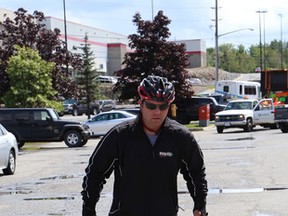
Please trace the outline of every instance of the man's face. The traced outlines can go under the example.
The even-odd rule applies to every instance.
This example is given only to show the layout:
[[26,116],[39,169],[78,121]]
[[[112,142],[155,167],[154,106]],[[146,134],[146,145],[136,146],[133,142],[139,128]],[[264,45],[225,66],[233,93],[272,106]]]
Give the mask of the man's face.
[[145,126],[153,130],[158,131],[160,127],[165,119],[167,115],[169,110],[170,104],[163,102],[158,102],[150,100],[144,100],[146,101],[142,101],[141,104],[142,119]]

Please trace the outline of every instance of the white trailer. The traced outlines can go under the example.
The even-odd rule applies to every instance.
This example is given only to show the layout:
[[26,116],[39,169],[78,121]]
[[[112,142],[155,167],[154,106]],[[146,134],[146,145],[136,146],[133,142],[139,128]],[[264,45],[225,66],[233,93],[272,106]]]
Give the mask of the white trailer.
[[245,81],[226,80],[216,81],[216,86],[215,93],[221,94],[226,96],[228,100],[229,99],[237,99],[241,98],[241,99],[245,98],[250,99],[261,99],[260,84],[259,82]]

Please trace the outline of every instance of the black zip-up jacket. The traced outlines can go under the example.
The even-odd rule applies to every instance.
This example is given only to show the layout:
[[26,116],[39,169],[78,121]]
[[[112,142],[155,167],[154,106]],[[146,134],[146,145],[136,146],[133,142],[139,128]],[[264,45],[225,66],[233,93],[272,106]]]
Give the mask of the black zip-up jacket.
[[[154,146],[152,146],[142,127],[141,115],[136,120],[131,122],[126,122],[111,129],[102,139],[98,144],[89,161],[83,183],[83,189],[82,193],[83,201],[83,216],[89,216],[95,214],[95,206],[100,197],[100,193],[105,183],[105,178],[109,177],[113,170],[115,178],[113,193],[113,200],[109,215],[112,216],[176,216],[178,211],[177,180],[177,175],[180,171],[183,175],[187,183],[187,187],[194,201],[194,209],[205,210],[207,191],[207,182],[205,179],[205,169],[202,151],[190,131],[175,121],[167,118],[164,122],[158,137]],[[94,213],[86,213],[84,212],[94,212]]]

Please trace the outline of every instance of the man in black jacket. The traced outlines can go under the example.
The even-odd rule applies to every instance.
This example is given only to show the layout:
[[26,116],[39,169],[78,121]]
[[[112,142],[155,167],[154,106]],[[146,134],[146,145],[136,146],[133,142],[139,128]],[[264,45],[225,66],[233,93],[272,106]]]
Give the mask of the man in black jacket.
[[141,111],[136,120],[122,123],[113,128],[104,136],[95,149],[89,161],[83,183],[83,192],[82,190],[83,203],[82,216],[96,216],[95,207],[106,179],[114,172],[114,178],[113,199],[110,211],[108,216],[176,216],[179,208],[178,204],[177,189],[177,176],[180,171],[187,183],[187,187],[194,202],[193,215],[195,216],[206,215],[206,207],[207,185],[203,155],[201,150],[193,136],[186,128],[167,117],[169,108],[175,97],[175,91],[173,85],[165,78],[157,76],[150,76],[143,80],[138,88],[140,98],[139,102]]

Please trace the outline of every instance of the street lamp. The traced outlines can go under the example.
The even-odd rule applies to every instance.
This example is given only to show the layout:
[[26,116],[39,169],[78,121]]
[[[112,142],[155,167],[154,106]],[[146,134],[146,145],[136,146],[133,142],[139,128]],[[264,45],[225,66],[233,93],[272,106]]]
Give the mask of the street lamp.
[[215,0],[215,87],[218,80],[219,68],[218,69],[219,61],[219,56],[218,41],[219,37],[230,34],[241,31],[246,30],[254,31],[253,30],[255,29],[249,28],[244,28],[236,30],[221,34],[218,34],[218,0]]
[[256,13],[259,13],[259,34],[260,40],[259,44],[260,52],[259,65],[260,63],[259,68],[260,66],[260,70],[261,72],[263,68],[262,67],[262,44],[261,29],[261,13],[265,13],[268,11],[256,11]]
[[151,4],[152,16],[152,22],[154,18],[154,7],[153,0],[151,0]]
[[280,47],[281,53],[281,69],[283,69],[283,49],[282,34],[282,14],[278,14],[280,17],[281,23],[281,27],[280,25],[281,29],[281,49]]
[[250,28],[243,28],[241,29],[240,29],[228,32],[221,34],[218,35],[218,37],[219,37],[230,34],[241,31],[246,30],[254,31],[254,29]]
[[66,70],[67,76],[69,71],[68,66],[68,49],[67,34],[67,28],[66,17],[66,13],[65,0],[63,0],[63,4],[64,16],[64,31],[65,37],[64,35],[65,39],[66,53]]
[[218,41],[219,37],[234,33],[241,31],[247,30],[252,31],[254,31],[254,29],[250,28],[243,28],[241,29],[235,30],[221,34],[218,34],[218,30],[215,31],[215,42],[216,40],[215,45],[215,85],[218,80],[219,68],[218,69],[219,61],[219,56]]
[[234,33],[241,31],[247,30],[252,31],[254,31],[254,29],[250,28],[244,28],[240,29],[228,32],[222,34],[218,34],[218,30],[215,30],[215,42],[216,40],[215,45],[215,85],[218,80],[218,76],[219,70],[218,66],[219,64],[219,56],[218,41],[219,37]]

